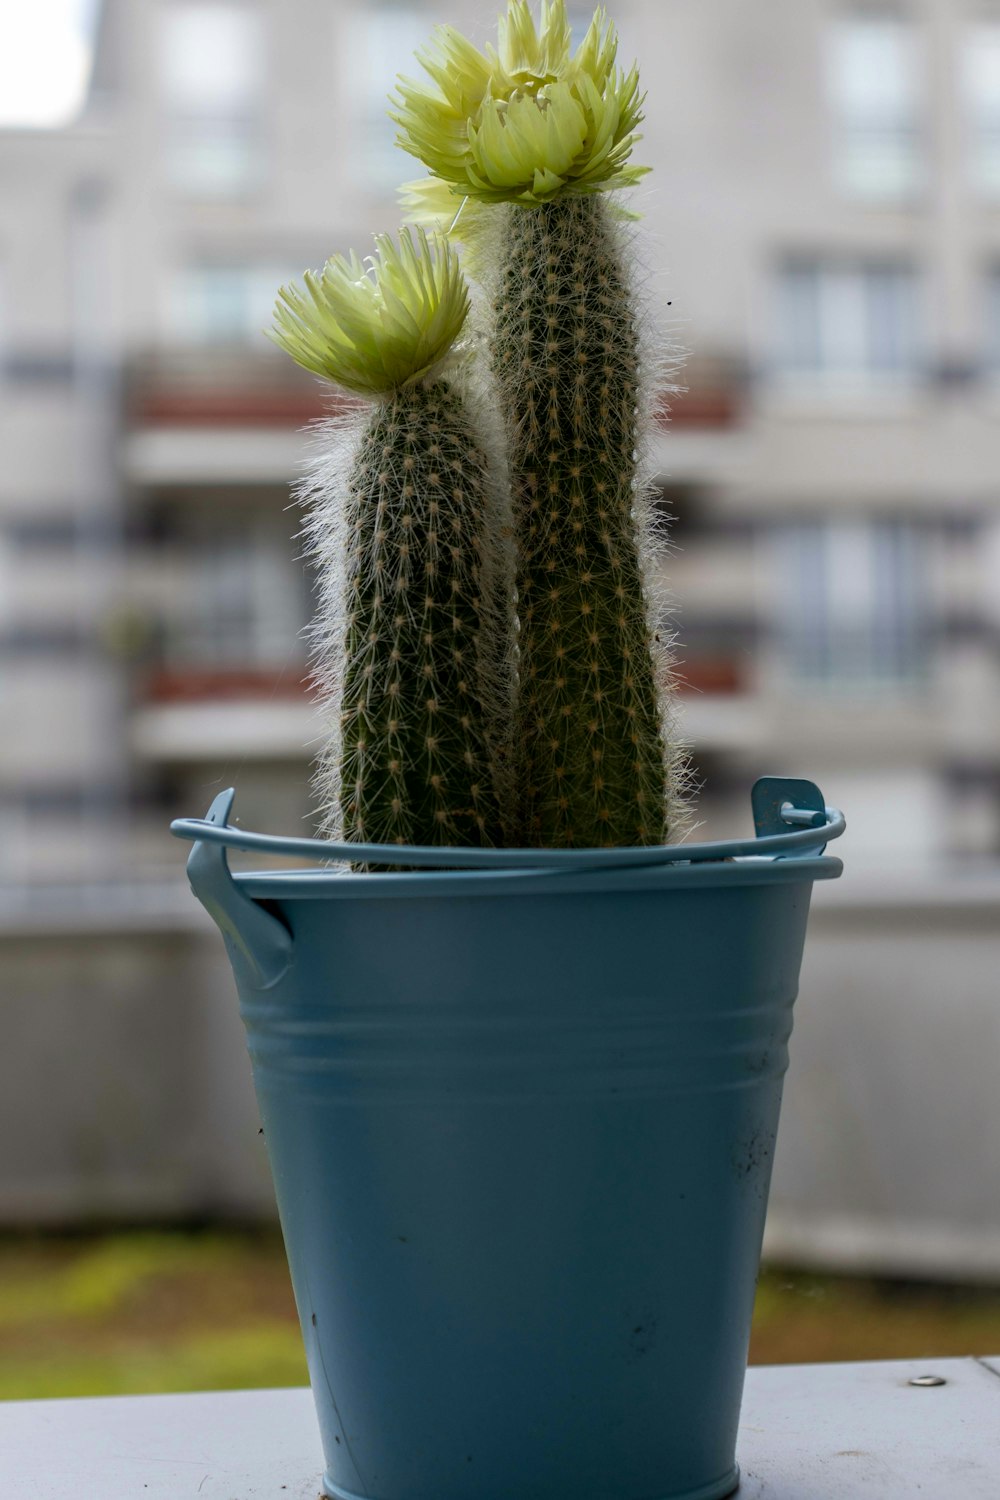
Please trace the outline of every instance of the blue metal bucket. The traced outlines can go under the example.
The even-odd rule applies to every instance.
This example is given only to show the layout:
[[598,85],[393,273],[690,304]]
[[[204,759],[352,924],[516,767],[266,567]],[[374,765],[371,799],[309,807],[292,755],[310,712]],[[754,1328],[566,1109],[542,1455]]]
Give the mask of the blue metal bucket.
[[[182,820],[173,831],[196,842],[188,864],[193,889],[222,928],[235,972],[325,1452],[327,1496],[408,1500],[711,1500],[736,1487],[735,1443],[769,1180],[811,885],[842,870],[822,849],[845,825],[810,782],[766,778],[753,789],[757,840],[658,849],[489,851],[378,849],[263,837],[227,826],[233,792],[218,797],[206,820]],[[230,875],[225,846],[406,865],[410,873],[354,874],[330,868]]]

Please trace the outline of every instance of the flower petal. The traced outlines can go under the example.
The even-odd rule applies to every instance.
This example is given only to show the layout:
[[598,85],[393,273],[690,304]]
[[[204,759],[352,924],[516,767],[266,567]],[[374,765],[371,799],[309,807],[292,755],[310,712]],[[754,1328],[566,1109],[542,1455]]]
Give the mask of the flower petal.
[[541,202],[559,192],[590,192],[633,185],[646,170],[628,165],[643,102],[634,65],[626,74],[615,68],[618,36],[603,7],[597,8],[582,43],[571,57],[571,33],[565,0],[543,0],[537,25],[527,0],[510,0],[498,24],[497,44],[481,52],[451,27],[437,27],[430,45],[417,56],[432,83],[428,86],[400,76],[389,113],[399,128],[398,143],[459,194],[485,201]]
[[442,237],[430,238],[423,229],[403,227],[397,246],[388,235],[376,236],[374,255],[364,265],[355,254],[331,257],[321,272],[304,272],[302,287],[294,283],[279,289],[273,324],[266,334],[300,364],[350,390],[369,396],[380,395],[423,375],[446,355],[463,327],[470,297],[454,251]]

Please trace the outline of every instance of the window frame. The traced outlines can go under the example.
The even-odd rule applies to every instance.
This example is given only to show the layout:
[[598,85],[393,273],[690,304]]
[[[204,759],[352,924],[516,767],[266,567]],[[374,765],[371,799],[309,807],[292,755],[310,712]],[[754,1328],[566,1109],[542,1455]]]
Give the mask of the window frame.
[[[825,88],[829,123],[832,178],[839,192],[856,203],[899,210],[917,204],[926,190],[927,167],[926,112],[927,72],[926,49],[918,20],[899,6],[857,6],[840,8],[828,21],[825,43]],[[850,82],[848,51],[852,43],[851,28],[857,33],[852,40],[856,47],[862,28],[873,30],[878,27],[897,28],[899,74],[895,82],[900,96],[894,107],[885,100],[880,111],[876,94],[868,99],[866,107],[859,108],[859,99],[850,100],[851,88],[857,89],[857,78]],[[891,181],[891,172],[880,181],[872,169],[880,151],[896,156],[896,181]]]
[[[924,272],[919,260],[911,253],[874,253],[865,250],[843,253],[792,251],[776,258],[771,275],[773,322],[767,367],[772,387],[820,396],[897,396],[911,393],[923,384],[928,364]],[[878,359],[879,334],[876,295],[880,278],[898,278],[888,295],[897,301],[894,325],[882,335],[883,350],[896,339],[900,351],[896,359]],[[815,360],[794,353],[796,335],[790,319],[793,295],[801,299],[799,316],[811,312],[802,290],[807,291],[813,303]],[[844,357],[853,347],[858,358]],[[888,299],[881,304],[883,314],[890,303]],[[803,277],[796,289],[793,279]],[[812,278],[812,288],[803,278]]]
[[[262,188],[266,174],[267,14],[257,0],[162,0],[156,16],[160,47],[157,82],[159,93],[162,173],[169,189],[179,196],[196,201],[238,201],[254,197]],[[209,93],[199,100],[196,89],[187,101],[178,92],[171,98],[177,79],[171,80],[171,24],[186,12],[192,17],[211,11],[226,13],[248,24],[249,81],[227,100],[223,92],[215,102]],[[205,154],[213,145],[231,153],[236,170],[199,172],[196,164],[212,161]]]

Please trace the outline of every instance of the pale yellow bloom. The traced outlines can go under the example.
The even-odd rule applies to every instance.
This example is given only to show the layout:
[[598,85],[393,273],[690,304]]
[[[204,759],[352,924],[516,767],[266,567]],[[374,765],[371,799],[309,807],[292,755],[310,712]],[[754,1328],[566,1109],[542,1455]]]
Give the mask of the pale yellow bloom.
[[646,169],[628,164],[643,104],[635,65],[626,74],[615,67],[618,37],[603,8],[597,10],[582,44],[572,56],[565,0],[542,0],[540,24],[537,28],[526,0],[509,0],[507,14],[499,20],[497,46],[480,51],[452,27],[438,27],[432,45],[416,56],[431,80],[430,86],[400,77],[390,114],[401,130],[397,139],[402,148],[419,159],[456,195],[488,201],[543,202],[564,193],[585,193],[634,185]]
[[280,288],[274,312],[275,326],[265,332],[299,364],[349,390],[368,396],[380,396],[424,375],[443,359],[462,330],[469,308],[468,290],[454,250],[442,238],[430,238],[422,229],[401,229],[398,248],[388,235],[375,236],[375,255],[362,261],[356,254],[332,257],[320,272],[305,271],[302,285],[295,283]]

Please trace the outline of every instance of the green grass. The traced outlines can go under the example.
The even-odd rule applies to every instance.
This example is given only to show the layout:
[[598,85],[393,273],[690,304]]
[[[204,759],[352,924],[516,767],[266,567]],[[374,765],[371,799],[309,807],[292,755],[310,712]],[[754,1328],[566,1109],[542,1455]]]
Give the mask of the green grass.
[[299,1331],[280,1324],[261,1323],[247,1329],[187,1336],[155,1348],[138,1341],[132,1346],[95,1347],[92,1352],[49,1349],[6,1360],[0,1375],[0,1400],[102,1395],[142,1394],[304,1385],[308,1380]]
[[758,1288],[750,1353],[751,1363],[774,1363],[923,1358],[997,1354],[1000,1350],[1000,1288],[814,1275],[773,1269],[762,1275]]
[[307,1375],[282,1246],[277,1234],[133,1232],[93,1237],[0,1241],[0,1399],[225,1389],[305,1384]]
[[[0,1237],[0,1399],[246,1388],[305,1384],[307,1375],[282,1245],[277,1231],[132,1231],[75,1236]],[[761,1276],[750,1359],[759,1363],[888,1358],[928,1358],[1000,1352],[1000,1290],[903,1284],[771,1270]]]

